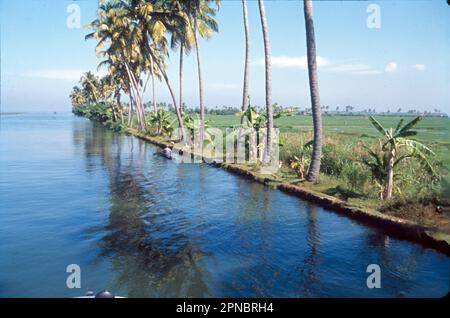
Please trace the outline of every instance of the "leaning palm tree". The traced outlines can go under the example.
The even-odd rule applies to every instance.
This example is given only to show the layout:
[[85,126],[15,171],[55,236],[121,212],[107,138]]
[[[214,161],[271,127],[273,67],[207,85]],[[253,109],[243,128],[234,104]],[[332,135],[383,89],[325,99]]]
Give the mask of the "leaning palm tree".
[[313,9],[312,0],[304,0],[304,13],[306,34],[307,54],[308,69],[311,105],[314,130],[314,136],[313,149],[311,157],[311,163],[308,170],[306,178],[307,181],[315,181],[318,179],[320,170],[322,149],[322,123],[320,103],[316,56],[316,48],[314,28],[313,17]]
[[[129,126],[131,126],[132,110],[133,103],[135,105],[136,115],[139,127],[146,132],[147,126],[143,104],[143,98],[142,89],[140,83],[140,75],[142,71],[143,56],[138,43],[140,39],[140,30],[134,21],[132,16],[121,6],[123,2],[110,2],[103,2],[99,7],[97,19],[87,25],[87,27],[93,29],[93,32],[85,36],[86,39],[94,38],[98,40],[96,51],[98,55],[107,57],[114,63],[122,63],[128,77],[127,86],[130,100],[128,116]],[[107,46],[107,50],[101,51],[104,46]]]
[[149,57],[151,63],[155,63],[162,77],[165,81],[170,93],[176,113],[180,130],[180,139],[185,141],[184,126],[180,107],[178,107],[174,92],[169,80],[164,62],[164,58],[168,53],[168,45],[165,35],[167,31],[171,31],[173,21],[182,21],[182,18],[177,14],[175,14],[166,8],[167,2],[163,1],[157,1],[131,0],[129,4],[123,2],[125,10],[129,11],[129,14],[134,16],[139,27],[141,39],[139,44],[144,55]]
[[[382,149],[386,154],[385,170],[386,176],[386,180],[384,188],[383,199],[388,200],[392,198],[394,183],[394,167],[401,161],[408,158],[416,158],[424,165],[431,174],[435,174],[434,170],[428,159],[429,155],[434,156],[434,152],[423,144],[409,137],[417,135],[417,131],[411,130],[423,119],[420,116],[403,125],[403,119],[400,120],[395,129],[385,129],[374,117],[370,116],[369,118],[374,127],[384,136],[384,142],[382,145]],[[406,149],[406,153],[399,156],[399,150],[402,148]],[[371,151],[371,155],[376,158],[375,154]],[[377,160],[380,162],[385,162],[381,160]]]
[[265,56],[265,84],[266,106],[267,122],[266,126],[267,128],[266,145],[264,155],[264,162],[267,163],[271,161],[272,151],[272,144],[273,122],[272,97],[272,81],[271,58],[270,40],[269,37],[268,28],[265,11],[264,2],[263,0],[258,0],[261,22],[263,35]]
[[[245,63],[244,70],[243,91],[242,108],[242,112],[246,111],[248,104],[248,98],[249,76],[250,54],[250,39],[249,28],[247,8],[247,0],[242,0],[243,10],[244,29],[245,33]],[[241,118],[241,123],[244,124],[245,122],[245,118],[243,115]]]

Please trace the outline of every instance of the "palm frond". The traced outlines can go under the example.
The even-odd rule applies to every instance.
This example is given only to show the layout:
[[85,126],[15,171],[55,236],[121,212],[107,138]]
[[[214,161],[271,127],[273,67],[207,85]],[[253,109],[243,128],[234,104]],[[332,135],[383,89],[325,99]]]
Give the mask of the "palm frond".
[[369,119],[374,127],[382,134],[387,137],[388,137],[387,133],[385,129],[373,116],[369,116]]
[[422,120],[422,117],[420,115],[412,120],[404,126],[398,131],[398,134],[401,134],[407,131],[408,131],[416,125]]

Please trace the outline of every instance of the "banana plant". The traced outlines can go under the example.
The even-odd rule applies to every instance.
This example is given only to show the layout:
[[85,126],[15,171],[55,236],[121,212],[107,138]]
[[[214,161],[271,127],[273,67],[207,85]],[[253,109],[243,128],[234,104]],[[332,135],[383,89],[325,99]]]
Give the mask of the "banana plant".
[[163,134],[165,135],[169,135],[173,132],[174,128],[174,124],[176,121],[176,119],[172,119],[170,112],[166,111],[165,111],[163,107],[161,107],[155,112],[151,113],[151,115],[149,119],[150,124],[155,126],[156,128],[156,134],[159,135]]
[[[404,118],[399,121],[395,129],[391,128],[387,129],[382,126],[374,117],[370,116],[369,119],[372,124],[380,133],[384,137],[381,146],[382,153],[378,154],[370,149],[369,154],[373,160],[365,160],[365,164],[371,168],[372,174],[379,183],[382,184],[382,179],[384,179],[384,183],[382,199],[387,200],[391,199],[394,186],[394,168],[402,161],[409,158],[418,160],[427,170],[430,174],[435,175],[436,173],[428,157],[435,156],[434,152],[426,146],[418,141],[409,137],[417,136],[417,131],[412,130],[423,118],[419,116],[404,125]],[[400,155],[400,149],[404,149],[406,152]]]
[[300,179],[304,179],[304,175],[306,170],[306,166],[310,164],[310,160],[309,158],[305,158],[307,151],[311,148],[313,144],[313,140],[311,140],[306,143],[303,146],[299,156],[294,155],[292,159],[291,157],[290,163],[290,167],[295,171],[296,171]]
[[[258,112],[257,107],[249,105],[245,111],[237,112],[235,115],[243,118],[243,122],[242,126],[245,128],[251,128],[255,130],[256,134],[256,145],[250,145],[247,142],[247,148],[252,158],[257,157],[260,161],[264,150],[264,144],[260,142],[258,133],[261,128],[266,128],[267,116],[265,111]],[[284,116],[291,116],[296,112],[295,108],[283,109],[279,106],[273,116],[274,119],[280,118]]]
[[[201,125],[200,118],[198,115],[188,114],[184,114],[183,116],[184,118],[185,128],[189,130],[191,138],[193,138],[195,133],[199,133]],[[204,127],[205,129],[203,139],[204,141],[211,142],[211,136],[207,133],[207,128],[209,128],[209,122],[205,120]]]

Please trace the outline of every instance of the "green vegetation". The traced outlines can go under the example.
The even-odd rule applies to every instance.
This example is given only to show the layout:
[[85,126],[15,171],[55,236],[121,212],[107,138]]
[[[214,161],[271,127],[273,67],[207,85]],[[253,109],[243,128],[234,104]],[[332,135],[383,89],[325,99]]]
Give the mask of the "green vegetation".
[[[383,137],[383,142],[378,153],[368,147],[368,151],[373,160],[363,159],[364,164],[370,167],[372,172],[372,178],[382,190],[383,194],[381,198],[386,200],[391,199],[394,185],[394,167],[396,170],[402,161],[410,159],[415,159],[421,163],[424,169],[432,177],[437,177],[436,172],[429,160],[436,154],[423,144],[415,140],[407,137],[417,136],[417,131],[411,130],[423,118],[417,117],[403,126],[403,119],[400,120],[395,128],[386,129],[374,118],[371,115],[369,118],[373,125],[380,133]],[[433,183],[433,179],[430,179],[431,183]]]
[[[395,117],[335,116],[328,112],[328,106],[321,106],[317,73],[314,29],[311,0],[304,0],[306,40],[311,107],[306,109],[309,116],[303,116],[293,109],[284,109],[272,101],[271,60],[269,33],[263,0],[258,1],[263,38],[265,62],[265,104],[263,109],[250,105],[248,93],[248,55],[244,67],[243,101],[240,111],[230,114],[234,109],[230,107],[213,111],[218,115],[208,114],[203,99],[202,65],[198,37],[210,38],[219,29],[215,17],[220,1],[199,0],[181,1],[144,0],[115,1],[109,0],[100,4],[97,18],[86,26],[93,30],[85,38],[97,40],[96,53],[103,58],[98,67],[107,67],[108,74],[100,78],[89,72],[85,73],[70,95],[74,113],[100,122],[117,131],[138,130],[139,134],[158,137],[161,141],[169,141],[169,136],[176,127],[182,128],[178,140],[193,148],[193,132],[198,133],[200,146],[213,142],[205,128],[209,126],[214,128],[245,127],[258,131],[265,127],[265,144],[258,139],[253,145],[246,136],[246,154],[253,164],[241,165],[244,169],[255,171],[273,159],[272,141],[274,128],[280,128],[280,170],[267,178],[275,182],[285,182],[334,196],[349,203],[390,213],[398,207],[433,203],[437,206],[444,204],[449,193],[450,137],[448,118],[416,118],[403,125],[404,119]],[[199,92],[199,107],[194,111],[187,109],[183,102],[183,57],[195,49]],[[170,48],[180,53],[178,100],[167,74],[167,60]],[[165,107],[156,103],[155,80],[164,81],[170,93],[172,104]],[[250,45],[246,12],[247,2],[243,2],[246,53]],[[144,94],[150,81],[152,88],[152,102],[144,103]],[[121,101],[121,95],[126,95],[128,104],[124,106]],[[353,111],[353,107],[347,105],[346,112]],[[190,132],[191,138],[187,138],[186,133]]]
[[73,113],[76,115],[85,117],[99,122],[111,129],[118,132],[126,132],[128,127],[120,122],[113,119],[113,113],[112,109],[115,107],[113,104],[105,102],[99,102],[101,103],[92,104],[88,106],[80,106],[73,109]]

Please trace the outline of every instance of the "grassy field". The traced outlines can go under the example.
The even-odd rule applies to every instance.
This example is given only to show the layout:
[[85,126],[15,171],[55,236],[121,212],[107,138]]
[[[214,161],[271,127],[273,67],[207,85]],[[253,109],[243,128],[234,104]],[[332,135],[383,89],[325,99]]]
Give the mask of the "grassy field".
[[[418,136],[415,138],[428,146],[436,153],[438,160],[442,161],[444,168],[444,175],[445,193],[450,196],[450,118],[426,117],[417,126]],[[359,116],[323,116],[323,125],[326,137],[333,139],[335,137],[340,139],[345,138],[351,143],[357,140],[366,141],[370,141],[380,137],[379,132],[372,126],[367,117]],[[294,134],[300,132],[307,132],[312,130],[312,120],[310,116],[303,116],[297,115],[295,116],[283,117],[275,120],[275,126],[280,129],[281,137]],[[239,125],[239,117],[231,115],[207,115],[207,119],[211,127],[225,128]],[[385,127],[395,127],[402,117],[388,116],[374,116]],[[414,117],[406,117],[405,121],[411,120]]]

